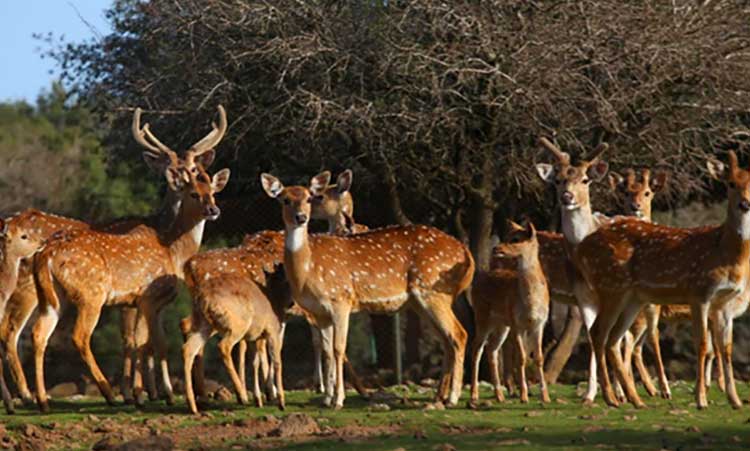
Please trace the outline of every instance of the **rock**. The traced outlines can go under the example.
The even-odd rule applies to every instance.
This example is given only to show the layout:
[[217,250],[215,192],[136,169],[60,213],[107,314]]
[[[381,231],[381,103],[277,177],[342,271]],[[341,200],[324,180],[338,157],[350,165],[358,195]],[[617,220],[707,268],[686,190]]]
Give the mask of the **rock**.
[[29,424],[27,424],[22,427],[21,431],[24,436],[28,438],[41,438],[42,436],[42,432],[37,426]]
[[525,413],[525,417],[539,417],[543,415],[544,413],[540,411],[530,411]]
[[212,379],[205,379],[205,387],[206,393],[213,393],[223,386],[218,382]]
[[686,427],[686,432],[697,432],[697,433],[701,432],[700,428],[694,425],[693,425]]
[[445,410],[445,407],[443,403],[439,401],[432,403],[426,403],[423,410],[425,411],[438,410]]
[[67,398],[79,394],[78,388],[76,384],[72,382],[66,382],[64,383],[58,384],[53,387],[48,391],[48,395],[53,398]]
[[84,389],[83,395],[88,396],[95,397],[101,395],[101,392],[96,384],[92,383],[87,383]]
[[113,451],[170,451],[174,449],[174,442],[168,437],[161,435],[159,436],[151,436],[137,439],[125,442],[113,448]]
[[281,437],[290,437],[315,434],[320,432],[320,429],[316,421],[309,415],[301,413],[293,413],[283,418],[277,428],[271,432],[270,436]]
[[36,439],[26,439],[19,442],[15,447],[15,451],[46,451],[46,447],[43,441]]
[[636,415],[624,415],[623,417],[624,421],[630,422],[638,420]]
[[96,433],[108,433],[115,432],[117,429],[116,425],[112,421],[108,420],[104,420],[92,428],[92,431]]
[[389,405],[385,403],[373,403],[375,404],[371,404],[368,410],[375,411],[390,411],[391,409]]
[[421,386],[431,388],[435,387],[437,383],[434,379],[430,378],[423,378],[419,383]]
[[213,397],[218,400],[227,402],[228,401],[232,401],[233,397],[233,395],[231,391],[227,388],[223,386],[220,387],[220,388],[213,392]]
[[434,451],[457,451],[456,447],[448,443],[443,443],[445,444],[440,444],[436,445],[431,449]]

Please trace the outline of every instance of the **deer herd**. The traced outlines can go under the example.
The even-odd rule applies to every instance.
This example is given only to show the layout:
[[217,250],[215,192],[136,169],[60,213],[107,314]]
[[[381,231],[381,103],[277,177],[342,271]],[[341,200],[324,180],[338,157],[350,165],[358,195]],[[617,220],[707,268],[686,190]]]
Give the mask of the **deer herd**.
[[[546,137],[539,140],[554,162],[536,164],[537,175],[556,188],[562,234],[536,230],[533,224],[510,223],[507,239],[493,250],[490,270],[476,270],[472,254],[462,242],[433,227],[414,225],[369,229],[353,221],[352,171],[343,171],[332,186],[330,171],[313,176],[308,186],[286,186],[272,174],[260,174],[261,187],[268,196],[279,201],[285,230],[250,234],[238,247],[199,252],[205,224],[221,215],[214,198],[229,182],[228,168],[209,175],[216,148],[228,128],[226,111],[218,106],[219,121],[205,137],[180,154],[163,144],[141,120],[142,110],[135,109],[131,130],[148,166],[166,179],[167,187],[161,208],[155,216],[92,224],[31,209],[0,220],[0,355],[6,361],[22,400],[49,410],[44,374],[45,348],[63,313],[74,305],[75,321],[71,338],[107,403],[115,403],[115,396],[91,349],[91,338],[104,307],[121,307],[124,354],[121,392],[125,401],[143,405],[146,396],[156,399],[155,376],[159,372],[167,403],[174,403],[161,312],[176,297],[179,280],[185,283],[192,298],[192,314],[181,321],[186,398],[191,412],[198,413],[196,397],[205,395],[203,352],[209,337],[219,335],[219,353],[241,404],[248,404],[245,358],[248,345],[252,350],[254,403],[262,405],[264,396],[284,408],[282,348],[286,318],[290,314],[303,315],[310,324],[316,357],[315,378],[326,406],[342,408],[346,394],[344,380],[349,319],[352,312],[392,313],[410,307],[435,328],[444,346],[442,374],[435,397],[450,406],[459,403],[468,333],[452,309],[459,296],[465,295],[474,312],[475,331],[471,346],[471,407],[478,403],[479,362],[486,347],[489,358],[489,373],[497,400],[504,400],[501,378],[502,346],[509,338],[515,352],[512,363],[521,402],[528,402],[527,359],[532,355],[542,402],[550,402],[545,379],[542,339],[552,300],[579,308],[587,330],[591,353],[585,402],[592,402],[600,385],[605,403],[615,407],[626,400],[638,408],[644,405],[636,390],[633,364],[649,396],[658,393],[643,360],[642,345],[647,340],[653,350],[661,397],[671,397],[659,346],[659,321],[691,321],[697,359],[695,393],[697,408],[704,408],[714,355],[718,358],[719,382],[734,409],[743,405],[736,392],[732,366],[733,320],[747,309],[750,262],[750,172],[741,168],[736,155],[729,151],[728,164],[713,160],[706,162],[710,176],[727,184],[727,217],[722,225],[691,228],[666,227],[651,222],[651,202],[667,183],[667,173],[627,169],[623,175],[608,172],[603,142],[585,158],[574,159]],[[607,216],[591,211],[590,185],[607,177],[620,202],[622,216]],[[36,396],[31,395],[18,353],[19,334],[37,311],[32,330]],[[15,407],[0,364],[0,389],[8,414]],[[311,219],[328,221],[328,234],[312,234],[307,230]],[[237,363],[232,355],[236,344],[240,351]]]

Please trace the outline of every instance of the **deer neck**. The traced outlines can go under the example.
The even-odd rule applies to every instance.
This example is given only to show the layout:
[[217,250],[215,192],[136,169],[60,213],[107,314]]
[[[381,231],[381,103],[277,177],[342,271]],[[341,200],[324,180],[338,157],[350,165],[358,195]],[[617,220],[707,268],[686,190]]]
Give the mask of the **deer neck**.
[[750,256],[750,213],[746,214],[741,214],[730,208],[722,232],[722,241],[721,246],[725,251],[727,256],[733,259],[736,258],[740,261],[746,262]]
[[537,253],[532,254],[525,252],[517,258],[518,283],[521,293],[525,294],[527,299],[530,299],[529,295],[536,299],[535,294],[540,290],[546,289],[545,280],[540,262]]
[[595,231],[597,227],[594,220],[590,204],[588,202],[573,210],[568,210],[561,207],[561,215],[563,234],[566,240],[569,244],[576,245],[583,241],[589,235]]
[[304,288],[311,263],[311,259],[312,253],[310,247],[307,226],[291,226],[287,225],[285,229],[284,264],[287,279],[292,290],[293,296],[297,301]]
[[347,230],[346,220],[344,214],[340,211],[336,216],[328,219],[328,234],[335,235],[342,235],[346,234]]
[[166,227],[161,229],[160,238],[163,244],[168,247],[170,256],[177,275],[182,278],[182,269],[186,261],[198,252],[201,244],[205,225],[205,220],[200,207],[194,208],[188,208],[176,194],[172,199],[166,202],[161,212],[159,224]]

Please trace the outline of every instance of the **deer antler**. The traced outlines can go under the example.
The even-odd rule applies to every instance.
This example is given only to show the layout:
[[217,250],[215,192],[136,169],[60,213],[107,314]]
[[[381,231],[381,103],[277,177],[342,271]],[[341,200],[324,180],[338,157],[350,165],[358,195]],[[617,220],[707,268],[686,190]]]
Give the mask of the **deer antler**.
[[152,152],[155,158],[167,157],[171,163],[176,163],[177,159],[177,154],[160,141],[151,133],[149,124],[147,123],[141,127],[140,122],[140,118],[143,110],[139,107],[135,111],[132,124],[132,132],[133,136],[138,143]]
[[587,161],[591,162],[595,161],[600,155],[608,149],[609,145],[607,143],[601,142],[595,149],[589,157]]
[[626,185],[628,188],[632,188],[636,181],[636,175],[635,171],[631,168],[627,168],[625,172],[626,176]]
[[650,180],[651,170],[647,168],[646,168],[642,170],[642,183],[646,186],[650,186]]
[[212,131],[210,132],[203,138],[191,146],[186,155],[187,160],[191,161],[202,154],[216,147],[223,137],[228,127],[227,119],[225,110],[222,105],[218,105],[219,121],[218,127],[215,122],[212,122]]
[[736,154],[732,149],[728,153],[729,164],[730,168],[730,174],[734,174],[739,168],[738,158]]
[[539,141],[542,145],[555,155],[558,160],[561,164],[570,164],[570,155],[567,153],[562,151],[554,144],[545,137],[540,137]]

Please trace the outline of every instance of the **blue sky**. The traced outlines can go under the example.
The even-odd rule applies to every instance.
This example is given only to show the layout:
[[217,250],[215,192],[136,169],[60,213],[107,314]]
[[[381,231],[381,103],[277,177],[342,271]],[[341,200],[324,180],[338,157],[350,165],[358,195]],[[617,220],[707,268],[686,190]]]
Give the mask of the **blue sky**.
[[95,33],[84,20],[100,34],[108,34],[109,26],[104,16],[104,11],[110,4],[112,0],[0,0],[0,60],[2,64],[0,71],[0,101],[25,99],[33,103],[41,90],[50,86],[52,80],[56,79],[57,71],[53,61],[49,59],[40,59],[39,47],[44,44],[32,38],[32,33],[43,33],[52,32],[55,37],[65,36],[66,41],[78,41],[96,37]]

